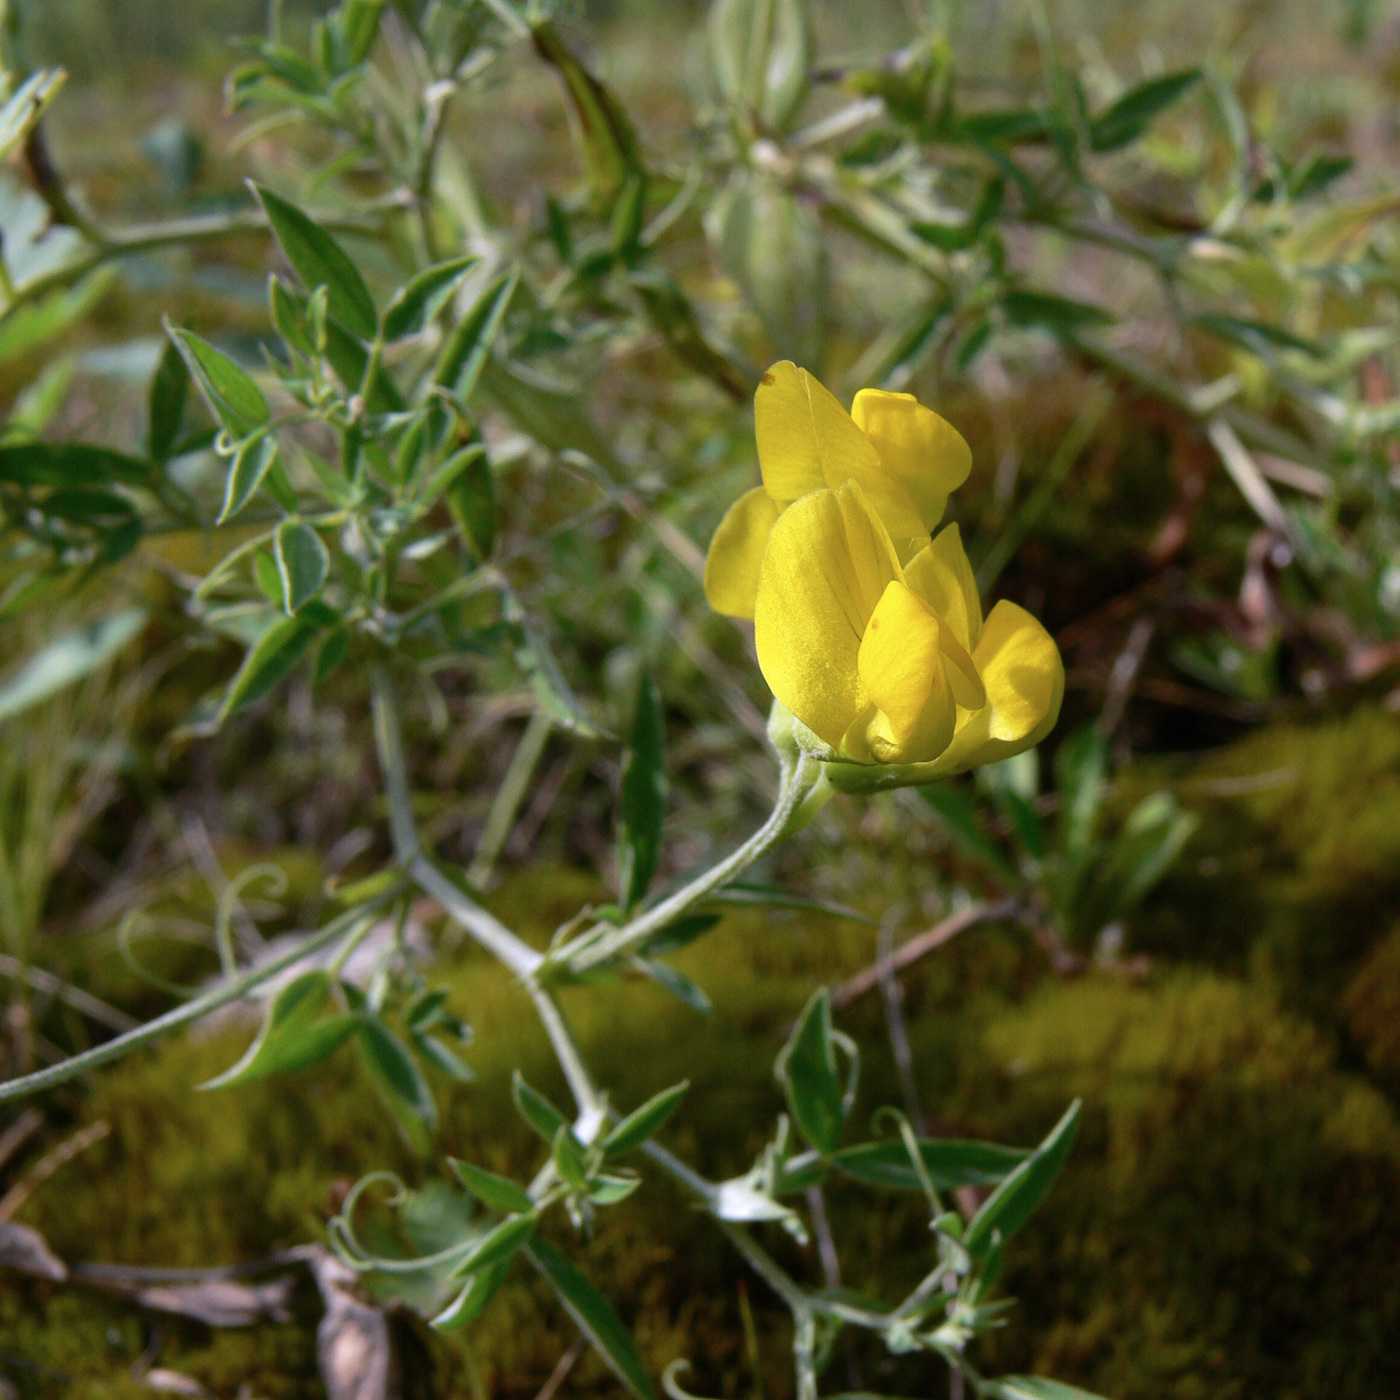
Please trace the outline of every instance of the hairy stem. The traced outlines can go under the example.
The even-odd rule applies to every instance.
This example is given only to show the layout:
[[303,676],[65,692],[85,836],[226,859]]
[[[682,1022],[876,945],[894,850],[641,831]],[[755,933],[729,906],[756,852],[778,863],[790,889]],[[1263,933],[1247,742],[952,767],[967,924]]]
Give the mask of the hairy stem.
[[356,929],[357,925],[401,895],[403,887],[396,885],[336,919],[280,955],[238,977],[221,981],[206,993],[122,1035],[40,1071],[0,1083],[0,1103],[18,1099],[68,1081],[96,1067],[119,1059],[133,1050],[241,998],[297,962]]
[[554,960],[579,973],[634,949],[686,911],[739,876],[785,835],[796,813],[820,772],[818,761],[802,753],[791,764],[784,767],[778,798],[768,819],[742,846],[672,895],[618,929],[594,928],[557,951]]

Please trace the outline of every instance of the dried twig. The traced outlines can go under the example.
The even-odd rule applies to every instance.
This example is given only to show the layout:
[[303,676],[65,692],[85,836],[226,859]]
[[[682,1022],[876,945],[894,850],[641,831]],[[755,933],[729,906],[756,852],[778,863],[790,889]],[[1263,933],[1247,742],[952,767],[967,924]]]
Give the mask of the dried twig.
[[25,1176],[0,1199],[0,1223],[10,1220],[36,1188],[72,1159],[107,1136],[111,1126],[106,1120],[97,1120],[62,1143],[47,1154],[27,1172]]
[[581,1333],[561,1356],[554,1369],[536,1396],[536,1400],[551,1400],[562,1383],[584,1350],[586,1343],[586,1339]]
[[[906,941],[893,950],[889,965],[890,973],[901,970],[962,932],[979,924],[1020,917],[1022,907],[1018,900],[1007,900],[975,904],[946,918],[932,928]],[[833,1007],[842,1007],[878,985],[885,970],[878,960],[874,965],[856,974],[833,989],[830,1000]]]

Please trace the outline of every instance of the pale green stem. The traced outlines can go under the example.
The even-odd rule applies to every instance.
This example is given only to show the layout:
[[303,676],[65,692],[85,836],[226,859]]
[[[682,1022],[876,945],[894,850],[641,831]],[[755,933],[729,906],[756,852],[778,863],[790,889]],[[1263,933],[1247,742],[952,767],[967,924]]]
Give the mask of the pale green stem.
[[122,1035],[43,1070],[0,1083],[0,1103],[24,1097],[65,1082],[99,1066],[117,1060],[133,1050],[237,1000],[302,959],[346,935],[362,918],[399,897],[402,889],[396,886],[347,912],[284,953],[238,977],[218,983],[206,993]]
[[467,873],[468,882],[479,889],[484,889],[490,881],[496,863],[514,824],[515,819],[546,746],[553,722],[542,706],[532,713],[494,799]]
[[559,1007],[536,976],[545,958],[459,888],[422,851],[411,809],[411,796],[396,694],[387,663],[376,664],[372,674],[372,700],[375,736],[389,804],[391,828],[396,854],[415,884],[434,899],[481,945],[518,976],[533,1003],[579,1108],[581,1135],[590,1140],[604,1119],[604,1100],[591,1077]]
[[618,929],[594,928],[560,949],[552,959],[577,974],[634,949],[702,900],[734,880],[786,835],[800,805],[820,773],[820,763],[801,752],[792,763],[784,763],[778,799],[768,819],[743,845],[678,891]]

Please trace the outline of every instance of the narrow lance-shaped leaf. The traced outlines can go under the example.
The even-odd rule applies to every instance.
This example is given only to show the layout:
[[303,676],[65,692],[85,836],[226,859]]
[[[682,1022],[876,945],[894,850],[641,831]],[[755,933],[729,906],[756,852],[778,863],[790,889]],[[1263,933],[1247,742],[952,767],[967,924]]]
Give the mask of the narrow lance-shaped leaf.
[[569,50],[556,30],[545,22],[534,27],[531,34],[539,54],[557,72],[565,88],[593,193],[596,212],[607,213],[630,176],[644,173],[639,145],[629,118],[616,98]]
[[231,359],[206,341],[188,331],[167,324],[167,329],[174,339],[191,373],[215,418],[232,439],[243,440],[270,420],[270,408],[261,390],[251,376]]
[[45,646],[20,667],[13,677],[0,687],[0,721],[8,719],[47,699],[90,674],[119,653],[140,633],[147,619],[146,610],[139,608],[129,608],[60,636]]
[[309,293],[321,285],[327,288],[329,315],[351,333],[363,340],[373,339],[376,332],[378,320],[372,297],[356,265],[331,235],[317,225],[297,207],[269,190],[254,184],[251,188],[264,209],[275,236],[287,260]]
[[176,344],[167,340],[151,383],[148,399],[147,453],[154,461],[163,462],[169,457],[179,438],[187,398],[190,376],[188,368]]
[[354,1031],[359,1020],[351,1014],[322,1015],[329,999],[332,982],[329,972],[318,970],[300,975],[282,987],[268,1005],[260,1031],[243,1056],[230,1069],[198,1086],[205,1090],[230,1087],[310,1065],[327,1057]]
[[690,1085],[690,1080],[684,1080],[657,1094],[624,1118],[609,1132],[603,1142],[603,1149],[608,1156],[618,1156],[633,1150],[651,1138],[676,1112]]
[[396,292],[385,311],[383,319],[383,332],[385,340],[392,341],[420,332],[437,312],[465,272],[479,261],[474,255],[468,255],[433,265],[423,270]]
[[622,767],[618,837],[619,898],[624,910],[629,910],[645,896],[655,874],[659,860],[667,797],[664,720],[659,692],[649,670],[644,667],[639,677],[631,732]]
[[567,1120],[551,1102],[528,1084],[517,1069],[513,1074],[512,1095],[517,1109],[528,1125],[552,1147],[560,1129],[567,1127]]
[[436,1108],[427,1083],[407,1050],[395,1035],[373,1016],[364,1015],[358,1021],[359,1042],[367,1065],[396,1110],[407,1123],[414,1120],[429,1129],[436,1120]]
[[1077,1132],[1081,1103],[1076,1099],[1052,1131],[1034,1152],[1012,1172],[983,1204],[969,1225],[963,1243],[974,1259],[984,1254],[994,1245],[1006,1241],[1026,1222],[1049,1190],[1065,1163]]
[[435,371],[434,380],[437,385],[451,390],[464,400],[469,399],[489,353],[519,280],[519,270],[512,269],[487,285],[447,339]]
[[535,1219],[532,1213],[509,1216],[492,1228],[453,1269],[453,1274],[460,1277],[508,1261],[520,1246],[534,1233]]
[[290,615],[295,615],[320,592],[329,571],[329,554],[318,532],[306,522],[296,519],[287,519],[279,524],[275,539],[275,558],[280,582],[283,608]]
[[[919,1154],[929,1178],[938,1190],[948,1190],[967,1185],[997,1185],[1030,1155],[1027,1151],[978,1141],[922,1139],[917,1142]],[[888,1139],[840,1149],[831,1158],[832,1165],[848,1176],[869,1184],[911,1191],[922,1190],[922,1183],[903,1140]]]
[[234,712],[262,697],[289,673],[310,645],[324,620],[319,616],[312,617],[309,610],[296,617],[282,617],[275,620],[249,649],[239,670],[230,684],[219,713],[220,722]]
[[534,1204],[526,1189],[513,1181],[456,1159],[449,1159],[450,1165],[464,1187],[490,1209],[503,1213],[525,1213],[534,1210]]
[[1132,88],[1090,123],[1091,148],[1100,153],[1114,151],[1132,143],[1145,133],[1156,116],[1179,100],[1203,76],[1200,69],[1190,69],[1153,79]]
[[842,1085],[839,1078],[829,999],[826,989],[822,988],[809,1000],[777,1061],[777,1074],[786,1091],[794,1120],[808,1142],[825,1156],[833,1153],[838,1147],[845,1116]]
[[439,1331],[456,1331],[467,1326],[479,1316],[504,1279],[510,1267],[509,1259],[475,1273],[454,1300],[440,1313],[431,1319],[430,1326]]
[[267,477],[277,458],[277,440],[268,433],[248,438],[239,446],[230,463],[226,479],[224,500],[216,523],[221,524],[237,515],[249,502]]
[[525,1254],[551,1285],[563,1306],[608,1366],[637,1400],[657,1400],[655,1391],[630,1336],[607,1301],[572,1262],[546,1241],[535,1239],[525,1245]]

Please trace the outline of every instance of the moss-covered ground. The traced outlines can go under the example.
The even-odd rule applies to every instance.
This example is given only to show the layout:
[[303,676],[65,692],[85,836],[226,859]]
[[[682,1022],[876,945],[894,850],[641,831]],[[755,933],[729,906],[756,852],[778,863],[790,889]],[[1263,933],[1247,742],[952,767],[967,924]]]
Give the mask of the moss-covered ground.
[[[1063,980],[1020,932],[993,927],[966,935],[909,973],[906,1010],[924,1107],[944,1130],[1022,1143],[1037,1140],[1074,1094],[1085,1097],[1085,1128],[1062,1183],[1012,1250],[1005,1286],[1020,1302],[982,1358],[991,1368],[1041,1369],[1119,1397],[1357,1397],[1400,1394],[1400,1119],[1397,1114],[1400,936],[1394,920],[1400,849],[1400,720],[1378,708],[1344,721],[1267,730],[1195,766],[1180,795],[1204,818],[1191,850],[1136,923],[1133,946],[1155,958],[1145,979],[1098,972]],[[407,1149],[347,1051],[314,1070],[217,1094],[190,1090],[236,1057],[248,1032],[179,1038],[92,1079],[76,1109],[79,1121],[107,1120],[111,1135],[44,1184],[21,1212],[65,1259],[189,1267],[237,1261],[319,1238],[346,1185],[366,1170],[393,1167],[418,1184],[446,1178]],[[643,983],[574,995],[568,1007],[591,1061],[625,1107],[689,1073],[696,1083],[668,1139],[713,1175],[744,1170],[782,1107],[770,1067],[788,1019],[818,981],[835,979],[870,961],[874,933],[862,924],[803,913],[742,911],[681,955],[680,964],[710,991],[716,1011],[706,1019]],[[630,1321],[652,1372],[688,1356],[696,1390],[721,1397],[787,1394],[786,1321],[669,1184],[652,1179],[629,1203],[605,1213],[580,1256]],[[6,1279],[0,1294],[0,1363],[25,1395],[134,1396],[133,1366],[148,1349],[219,1396],[315,1397],[315,1293],[305,1285],[293,1321],[225,1331],[153,1315],[79,1287]],[[445,1108],[437,1148],[499,1171],[528,1174],[539,1152],[509,1105],[511,1069],[562,1099],[563,1090],[526,1001],[495,966],[463,950],[437,969],[475,1033],[473,1086],[438,1085]],[[466,1335],[439,1338],[406,1317],[397,1322],[411,1392],[442,1397],[532,1396],[572,1340],[570,1323],[522,1270]],[[920,1203],[839,1186],[829,1202],[846,1281],[917,1276],[928,1250]],[[558,867],[515,875],[497,895],[502,913],[540,937],[596,892],[583,875]],[[877,996],[841,1014],[867,1054],[854,1132],[899,1094]],[[924,1394],[944,1383],[928,1364],[839,1351],[828,1384]],[[568,1379],[569,1394],[614,1392],[609,1374],[585,1357]],[[758,1318],[760,1373],[743,1344],[743,1298]],[[773,1248],[796,1269],[817,1267],[774,1229]],[[1122,793],[1163,780],[1161,769],[1125,774]]]

